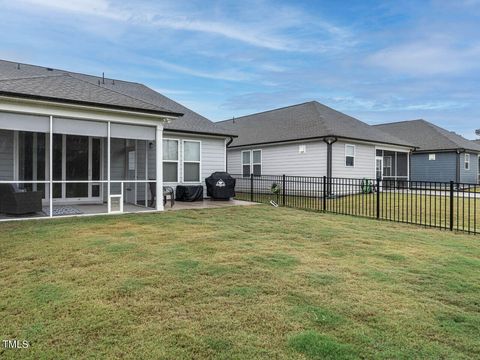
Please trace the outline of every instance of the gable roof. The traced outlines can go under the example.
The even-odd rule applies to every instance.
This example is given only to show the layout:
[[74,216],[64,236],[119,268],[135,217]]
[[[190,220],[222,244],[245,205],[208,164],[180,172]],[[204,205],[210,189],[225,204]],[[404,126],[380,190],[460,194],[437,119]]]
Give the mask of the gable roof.
[[163,115],[182,116],[164,125],[165,130],[169,130],[190,133],[195,133],[228,136],[235,136],[232,132],[221,127],[204,117],[142,84],[133,82],[101,77],[32,65],[0,60],[0,95],[30,98],[35,98],[66,103],[76,103],[102,107]]
[[390,123],[375,125],[374,126],[382,131],[387,132],[412,143],[418,148],[417,151],[439,151],[463,149],[478,152],[480,152],[480,145],[459,135],[454,132],[447,130],[422,119],[413,120]]
[[404,141],[371,126],[357,119],[314,101],[304,103],[267,111],[220,122],[222,126],[238,132],[239,137],[233,141],[231,147],[310,139],[330,136],[351,139],[413,147],[408,141]]

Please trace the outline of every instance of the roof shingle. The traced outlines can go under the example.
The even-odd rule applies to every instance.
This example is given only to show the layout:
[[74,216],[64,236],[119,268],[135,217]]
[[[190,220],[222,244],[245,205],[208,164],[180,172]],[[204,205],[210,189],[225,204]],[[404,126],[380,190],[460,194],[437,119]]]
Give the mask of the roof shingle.
[[304,103],[241,117],[220,122],[222,126],[238,132],[239,137],[233,141],[232,146],[240,146],[298,140],[331,136],[406,146],[412,146],[409,142],[383,132],[359,120],[314,101]]
[[412,120],[374,125],[376,128],[400,138],[413,144],[418,148],[417,151],[430,151],[451,150],[462,149],[480,152],[480,145],[457,134],[440,127],[422,119]]
[[31,96],[42,96],[46,98],[62,100],[90,102],[94,105],[112,107],[121,107],[143,110],[147,112],[172,113],[172,115],[184,115],[166,124],[164,129],[189,133],[198,133],[227,136],[235,134],[202,116],[146,86],[138,83],[89,75],[32,65],[15,63],[10,61],[0,60],[0,92]]

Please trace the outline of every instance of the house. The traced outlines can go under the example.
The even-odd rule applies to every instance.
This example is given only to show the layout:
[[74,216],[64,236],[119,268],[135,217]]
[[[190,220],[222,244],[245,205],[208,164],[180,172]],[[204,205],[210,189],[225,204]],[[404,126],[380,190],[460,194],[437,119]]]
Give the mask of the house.
[[249,115],[220,122],[222,127],[235,131],[238,135],[228,147],[227,164],[228,171],[233,174],[241,174],[245,177],[252,175],[287,175],[368,179],[382,178],[392,180],[407,180],[409,176],[409,153],[414,147],[408,142],[386,133],[359,120],[314,101],[304,103]]
[[411,155],[411,162],[410,167],[412,181],[429,181],[446,182],[453,181],[463,183],[478,183],[480,145],[457,134],[442,128],[422,119],[417,120],[403,121],[376,125],[373,127],[395,136],[416,146],[415,150]]
[[[152,199],[152,185],[161,190],[163,184],[174,186],[180,184],[203,185],[205,178],[215,171],[224,171],[226,167],[226,143],[232,139],[231,131],[222,128],[209,120],[142,84],[132,82],[0,60],[0,181],[16,185],[27,191],[42,191],[43,205],[49,207],[68,204],[99,205],[95,212],[122,210],[123,205],[141,206],[148,207]],[[163,210],[163,201],[156,201],[156,210]]]

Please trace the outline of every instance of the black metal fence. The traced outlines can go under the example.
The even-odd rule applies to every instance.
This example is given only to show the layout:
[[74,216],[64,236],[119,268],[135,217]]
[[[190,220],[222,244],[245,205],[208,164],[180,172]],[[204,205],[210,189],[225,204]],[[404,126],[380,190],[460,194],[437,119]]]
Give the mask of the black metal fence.
[[470,233],[480,233],[480,187],[476,184],[448,182],[433,182],[398,180],[362,179],[295,176],[279,175],[267,175],[244,177],[240,175],[232,175],[236,180],[236,199],[302,209],[373,218],[437,228],[454,231],[464,231]]

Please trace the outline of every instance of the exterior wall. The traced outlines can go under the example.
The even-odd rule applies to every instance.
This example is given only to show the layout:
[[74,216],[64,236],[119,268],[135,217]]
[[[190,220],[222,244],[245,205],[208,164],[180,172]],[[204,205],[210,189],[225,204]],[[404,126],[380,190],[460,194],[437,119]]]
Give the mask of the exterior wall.
[[[327,164],[327,145],[322,141],[314,141],[316,142],[295,143],[276,145],[268,145],[251,147],[239,149],[229,149],[227,155],[228,172],[232,174],[242,174],[241,155],[242,150],[262,149],[262,174],[269,175],[313,176],[325,176]],[[306,145],[306,152],[302,154],[299,153],[299,145]]]
[[0,180],[13,180],[14,176],[14,169],[13,158],[14,154],[13,143],[13,131],[5,130],[0,130]]
[[[205,137],[175,134],[175,133],[164,132],[164,139],[174,139],[180,141],[179,154],[179,181],[176,183],[164,183],[165,186],[171,186],[175,189],[178,184],[184,184],[183,177],[183,168],[182,164],[183,154],[182,140],[194,140],[201,141],[201,157],[200,174],[201,172],[200,182],[196,183],[186,183],[185,185],[204,185],[204,197],[206,197],[205,178],[211,175],[212,172],[225,171],[225,138]],[[148,162],[148,171],[150,179],[155,179],[156,175],[155,148],[156,144],[153,142],[152,147],[149,151]]]
[[[436,160],[429,160],[429,153],[413,153],[411,156],[411,181],[434,181],[443,182],[456,181],[456,153],[452,152],[446,152],[442,153],[436,153]],[[471,157],[471,166],[473,166]],[[464,164],[461,163],[461,169]]]
[[[358,143],[339,140],[332,145],[332,177],[347,178],[364,178],[375,179],[375,145]],[[355,160],[353,168],[345,166],[345,145],[348,144],[355,145]]]
[[473,153],[470,153],[470,166],[469,170],[466,170],[464,164],[465,158],[465,154],[460,154],[460,182],[465,183],[477,183],[478,173],[478,155]]

